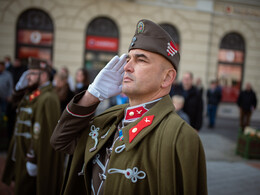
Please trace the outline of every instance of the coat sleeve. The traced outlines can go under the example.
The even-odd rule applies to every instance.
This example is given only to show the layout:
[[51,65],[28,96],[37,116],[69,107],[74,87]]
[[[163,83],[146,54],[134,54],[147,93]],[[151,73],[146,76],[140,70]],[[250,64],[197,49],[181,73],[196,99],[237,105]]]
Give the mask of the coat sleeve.
[[207,195],[207,186],[206,167],[206,163],[204,151],[202,144],[196,132],[188,127],[184,127],[180,132],[177,141],[176,146],[177,162],[176,163],[178,167],[176,168],[177,174],[176,178],[178,179],[178,191],[185,195]]
[[61,151],[65,153],[71,154],[74,152],[78,139],[80,136],[83,130],[86,129],[89,124],[90,119],[91,119],[94,114],[95,111],[98,104],[89,107],[85,107],[77,105],[77,103],[83,95],[84,95],[85,91],[77,95],[72,99],[63,112],[58,123],[55,128],[50,140],[52,147],[56,150]]

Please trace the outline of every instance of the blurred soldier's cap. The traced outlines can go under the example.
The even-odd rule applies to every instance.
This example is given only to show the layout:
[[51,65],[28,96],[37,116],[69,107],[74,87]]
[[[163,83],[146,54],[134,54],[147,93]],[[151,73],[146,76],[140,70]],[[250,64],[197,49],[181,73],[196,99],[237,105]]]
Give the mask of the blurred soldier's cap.
[[177,71],[180,59],[179,51],[177,49],[176,45],[173,40],[170,36],[163,28],[151,21],[144,19],[142,19],[137,23],[136,28],[135,34],[132,39],[132,41],[129,47],[129,51],[133,49],[141,49],[159,54],[165,57],[173,66],[176,70]]
[[52,70],[51,66],[47,63],[47,61],[41,59],[30,57],[28,60],[28,69],[37,69],[45,71],[49,73],[50,75],[52,72]]

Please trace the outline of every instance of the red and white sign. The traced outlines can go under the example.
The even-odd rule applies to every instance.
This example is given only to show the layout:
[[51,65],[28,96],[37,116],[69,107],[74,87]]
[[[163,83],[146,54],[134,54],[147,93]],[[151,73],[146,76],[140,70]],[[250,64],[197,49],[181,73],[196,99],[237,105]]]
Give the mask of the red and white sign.
[[220,49],[218,59],[220,59],[218,60],[222,62],[235,63],[242,64],[244,61],[244,52],[242,51],[236,50]]
[[239,94],[241,84],[242,76],[242,66],[238,66],[222,64],[219,64],[218,67],[218,79],[222,89],[222,101],[225,102],[236,102],[237,99]]
[[53,34],[49,32],[44,32],[36,30],[19,30],[18,33],[18,43],[23,44],[41,45],[47,46],[51,46],[53,42]]
[[20,59],[24,58],[33,57],[47,60],[51,60],[51,50],[49,49],[38,48],[28,47],[20,47],[18,50],[18,56]]
[[117,38],[109,37],[91,36],[87,36],[86,41],[86,49],[88,50],[103,51],[118,52],[118,40]]

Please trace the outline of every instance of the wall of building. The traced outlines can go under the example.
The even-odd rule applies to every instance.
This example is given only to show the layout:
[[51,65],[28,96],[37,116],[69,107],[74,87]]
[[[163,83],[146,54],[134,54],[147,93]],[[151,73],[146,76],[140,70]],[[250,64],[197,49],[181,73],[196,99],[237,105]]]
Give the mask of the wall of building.
[[[56,69],[64,65],[68,67],[73,75],[75,75],[76,70],[83,66],[86,28],[91,21],[97,17],[104,16],[109,18],[115,22],[119,30],[119,54],[126,53],[134,32],[137,21],[143,18],[150,19],[158,23],[166,23],[171,24],[176,27],[180,35],[181,59],[179,71],[179,79],[182,73],[189,70],[194,73],[195,78],[201,78],[205,87],[207,87],[210,80],[216,78],[219,44],[224,35],[230,32],[238,32],[244,37],[246,45],[246,55],[244,73],[244,82],[252,82],[260,100],[260,80],[257,78],[260,73],[259,63],[260,59],[260,37],[259,33],[260,27],[260,13],[258,17],[260,7],[249,5],[231,3],[227,1],[199,0],[195,1],[185,0],[163,1],[156,0],[138,1],[117,0],[119,1],[105,0],[40,0],[0,0],[0,60],[6,55],[10,55],[14,59],[15,51],[15,35],[17,19],[22,12],[31,8],[38,8],[48,13],[52,19],[54,24],[54,43],[53,64]],[[225,11],[227,5],[231,5],[237,9],[228,15]],[[251,11],[243,12],[244,8]]]

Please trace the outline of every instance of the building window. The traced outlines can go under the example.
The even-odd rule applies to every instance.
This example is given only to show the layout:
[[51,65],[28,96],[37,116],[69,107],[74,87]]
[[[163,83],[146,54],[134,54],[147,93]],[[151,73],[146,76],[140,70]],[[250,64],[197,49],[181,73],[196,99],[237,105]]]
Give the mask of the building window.
[[178,50],[180,49],[180,39],[178,30],[173,26],[169,24],[163,23],[164,24],[160,24],[160,25],[165,31],[169,33],[169,34],[175,43]]
[[[167,31],[175,43],[177,50],[180,51],[180,39],[178,30],[172,25],[171,24],[163,23],[159,25],[166,31],[166,33]],[[176,80],[177,80],[179,76],[178,72],[177,71]]]
[[104,17],[98,17],[91,21],[87,28],[86,33],[84,64],[84,67],[89,71],[90,81],[93,81],[95,77],[98,73],[107,63],[113,56],[118,54],[119,44],[119,34],[117,26],[111,19]]
[[22,13],[18,19],[16,29],[16,52],[15,57],[21,59],[24,63],[29,57],[33,57],[48,60],[51,64],[53,56],[53,44],[54,42],[53,23],[51,19],[47,13],[41,10],[37,9],[29,9]]
[[219,81],[219,83],[222,88],[222,101],[225,102],[236,102],[241,86],[243,75],[244,62],[245,54],[245,43],[243,37],[237,33],[230,33],[226,35],[225,35],[221,41],[220,46],[220,48],[218,58],[218,66],[217,77]]

